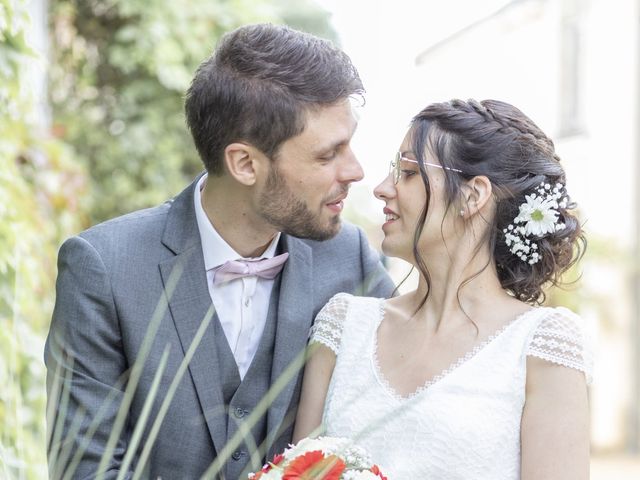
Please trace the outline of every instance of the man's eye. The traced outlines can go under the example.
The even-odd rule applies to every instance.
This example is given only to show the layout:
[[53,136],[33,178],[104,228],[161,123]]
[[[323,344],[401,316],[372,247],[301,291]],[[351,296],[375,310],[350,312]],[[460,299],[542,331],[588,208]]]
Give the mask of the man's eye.
[[327,154],[320,157],[319,160],[324,161],[329,161],[334,159],[335,158],[337,154],[337,150],[333,150]]

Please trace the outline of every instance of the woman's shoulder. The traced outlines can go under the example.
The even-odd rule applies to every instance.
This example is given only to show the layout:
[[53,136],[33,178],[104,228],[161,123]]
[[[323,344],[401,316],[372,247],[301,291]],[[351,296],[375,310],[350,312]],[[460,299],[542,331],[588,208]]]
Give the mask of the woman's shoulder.
[[329,300],[319,312],[318,316],[324,316],[328,315],[333,316],[337,315],[343,318],[347,316],[348,311],[354,309],[358,310],[372,308],[379,308],[384,303],[384,299],[373,297],[358,296],[350,293],[340,292],[331,297]]
[[565,307],[539,307],[527,346],[527,355],[539,358],[552,363],[583,371],[590,383],[593,366],[592,340],[589,334],[583,319],[573,311]]
[[586,335],[585,323],[580,316],[568,308],[561,306],[553,307],[537,307],[533,309],[536,313],[532,327],[532,341],[546,335],[556,338],[572,339],[578,341],[584,340]]
[[345,329],[350,328],[350,325],[355,325],[360,328],[365,327],[370,321],[374,321],[381,310],[384,299],[372,297],[364,297],[342,292],[334,295],[320,311],[316,317],[310,333],[310,343],[317,342],[329,347],[337,355]]
[[523,330],[534,336],[538,333],[547,330],[553,330],[558,334],[562,334],[567,335],[571,333],[578,335],[583,334],[584,323],[579,315],[566,307],[558,306],[532,306],[523,302],[518,302],[520,304],[512,316],[512,320],[508,323],[520,324]]

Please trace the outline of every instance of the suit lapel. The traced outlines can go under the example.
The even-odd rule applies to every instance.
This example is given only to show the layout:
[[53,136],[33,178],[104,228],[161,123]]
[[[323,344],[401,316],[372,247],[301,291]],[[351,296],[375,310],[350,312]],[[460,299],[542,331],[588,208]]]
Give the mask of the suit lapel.
[[[193,195],[194,183],[174,199],[169,212],[162,242],[177,255],[163,262],[159,266],[165,289],[173,274],[178,277],[175,289],[169,300],[169,307],[184,353],[188,350],[202,321],[213,313],[213,307],[208,289],[202,250],[193,203]],[[222,450],[226,441],[226,417],[223,398],[218,379],[219,365],[213,328],[211,324],[206,330],[188,368],[216,451]],[[217,315],[214,315],[213,322],[218,322]]]
[[298,368],[287,375],[287,369],[299,356],[306,346],[309,332],[313,319],[312,258],[311,248],[300,240],[283,234],[284,247],[289,253],[289,258],[282,272],[278,308],[277,324],[271,378],[271,388],[277,387],[280,378],[287,378],[286,383],[274,399],[268,411],[267,420],[268,444],[272,443],[279,435],[285,415],[289,408],[303,365],[297,364]]

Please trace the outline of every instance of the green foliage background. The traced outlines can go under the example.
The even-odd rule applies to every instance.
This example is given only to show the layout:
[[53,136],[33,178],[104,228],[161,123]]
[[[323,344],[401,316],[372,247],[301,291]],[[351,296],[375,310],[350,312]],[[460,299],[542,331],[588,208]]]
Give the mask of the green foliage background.
[[36,60],[36,55],[28,46],[25,40],[28,18],[23,0],[0,0],[0,386],[0,478],[46,478],[44,429],[45,379],[42,357],[42,347],[52,305],[56,250],[61,239],[79,228],[85,218],[81,200],[86,187],[84,170],[66,146],[38,128],[25,67]]
[[45,373],[42,354],[54,298],[57,249],[63,239],[100,220],[161,202],[178,192],[202,169],[183,121],[183,95],[198,64],[211,52],[221,34],[240,25],[255,22],[282,23],[334,39],[328,15],[309,0],[53,0],[49,0],[50,61],[48,68],[52,125],[45,124],[32,99],[29,65],[43,60],[26,44],[30,24],[26,0],[0,0],[0,478],[41,479],[47,477],[45,450]]
[[51,15],[53,59],[51,70],[51,96],[57,134],[73,146],[90,173],[92,181],[91,216],[93,221],[103,220],[118,214],[156,204],[179,192],[202,168],[185,125],[183,110],[183,97],[198,64],[213,51],[217,39],[225,32],[246,23],[263,22],[285,23],[321,35],[330,36],[329,17],[310,1],[224,0],[53,0]]

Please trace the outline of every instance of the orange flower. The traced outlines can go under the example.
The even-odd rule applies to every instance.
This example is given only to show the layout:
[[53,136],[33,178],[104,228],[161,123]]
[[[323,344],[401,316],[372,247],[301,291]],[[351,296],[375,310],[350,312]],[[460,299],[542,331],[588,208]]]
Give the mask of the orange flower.
[[387,477],[383,475],[383,474],[377,465],[373,465],[373,466],[370,470],[372,473],[380,477],[381,480],[388,480]]
[[321,451],[317,450],[303,454],[297,457],[284,469],[283,480],[339,480],[340,476],[346,467],[345,463],[339,458],[334,455],[331,455],[325,458]]

